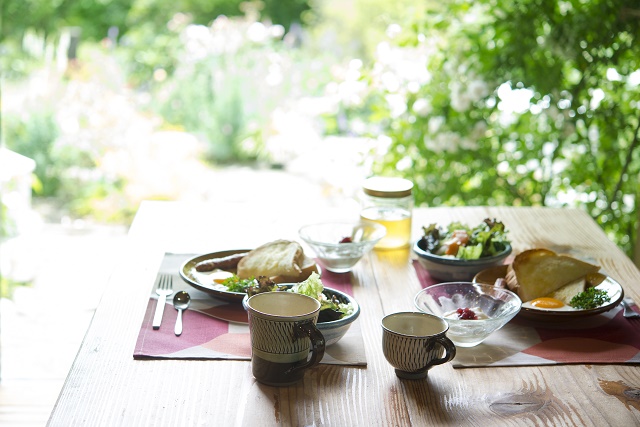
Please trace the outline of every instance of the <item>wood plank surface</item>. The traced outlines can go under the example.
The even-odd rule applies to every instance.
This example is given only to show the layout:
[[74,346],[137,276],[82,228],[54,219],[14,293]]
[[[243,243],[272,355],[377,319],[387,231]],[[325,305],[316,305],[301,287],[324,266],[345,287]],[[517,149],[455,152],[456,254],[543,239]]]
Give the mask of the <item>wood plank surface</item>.
[[[640,426],[640,369],[636,366],[604,365],[573,365],[453,369],[450,363],[433,368],[425,381],[406,381],[398,379],[382,354],[380,321],[384,315],[398,311],[413,311],[413,298],[421,287],[410,264],[411,250],[373,251],[357,265],[351,275],[354,295],[363,309],[360,318],[368,364],[365,368],[322,365],[307,372],[303,381],[293,386],[277,388],[258,384],[251,375],[250,361],[194,361],[168,360],[134,361],[132,354],[153,281],[164,252],[203,252],[249,247],[280,238],[296,239],[299,226],[324,219],[353,219],[352,213],[292,206],[267,207],[257,210],[173,202],[144,202],[131,228],[128,247],[114,272],[50,418],[49,426],[180,426],[310,426],[400,426],[447,425],[508,426],[552,425],[557,426]],[[412,236],[419,237],[422,225],[458,220],[472,225],[487,217],[499,218],[508,226],[515,253],[532,247],[573,250],[591,257],[622,285],[627,295],[640,302],[640,272],[583,211],[562,209],[498,207],[415,209]]]

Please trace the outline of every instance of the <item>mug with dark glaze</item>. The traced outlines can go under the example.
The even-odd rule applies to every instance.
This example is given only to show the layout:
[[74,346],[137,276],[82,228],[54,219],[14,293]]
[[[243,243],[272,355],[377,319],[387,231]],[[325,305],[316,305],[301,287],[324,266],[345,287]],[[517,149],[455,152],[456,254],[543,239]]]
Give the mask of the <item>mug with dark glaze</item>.
[[318,364],[324,355],[326,341],[316,325],[321,303],[315,299],[304,295],[287,292],[267,292],[252,296],[247,301],[252,354],[251,362],[253,376],[261,383],[274,386],[285,386],[293,384],[301,380],[306,370]]
[[425,378],[432,367],[445,363],[453,359],[456,353],[456,348],[452,341],[446,336],[448,325],[445,320],[429,314],[414,312],[400,312],[385,316],[382,320],[383,336],[382,341],[383,353],[388,362],[395,368],[395,372],[398,377],[406,379],[420,379]]

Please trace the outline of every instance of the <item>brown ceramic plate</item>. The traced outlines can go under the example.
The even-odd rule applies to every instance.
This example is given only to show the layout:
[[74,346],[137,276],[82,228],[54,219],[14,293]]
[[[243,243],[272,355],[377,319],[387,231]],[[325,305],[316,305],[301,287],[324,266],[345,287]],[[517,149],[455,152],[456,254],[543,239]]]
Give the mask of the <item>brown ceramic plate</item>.
[[[578,309],[567,311],[552,310],[526,306],[524,301],[518,317],[530,320],[542,322],[553,322],[569,320],[596,315],[611,310],[619,304],[624,297],[624,292],[622,286],[616,281],[610,277],[602,274],[597,273],[596,277],[589,283],[599,289],[605,290],[610,298],[610,301],[598,307],[591,309]],[[474,277],[473,282],[477,283],[494,285],[497,279],[503,279],[506,275],[508,265],[500,266],[489,268],[480,272]]]

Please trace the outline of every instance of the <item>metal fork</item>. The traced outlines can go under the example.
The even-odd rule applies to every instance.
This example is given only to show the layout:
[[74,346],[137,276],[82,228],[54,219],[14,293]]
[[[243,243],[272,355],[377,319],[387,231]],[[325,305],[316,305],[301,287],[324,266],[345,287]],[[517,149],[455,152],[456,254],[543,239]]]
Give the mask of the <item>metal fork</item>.
[[173,293],[172,284],[172,276],[167,274],[161,274],[159,277],[157,286],[156,287],[156,292],[159,296],[153,321],[152,325],[154,329],[159,329],[161,323],[165,305],[167,297]]
[[640,313],[638,313],[634,311],[629,303],[623,299],[622,301],[623,311],[623,316],[626,318],[640,318]]

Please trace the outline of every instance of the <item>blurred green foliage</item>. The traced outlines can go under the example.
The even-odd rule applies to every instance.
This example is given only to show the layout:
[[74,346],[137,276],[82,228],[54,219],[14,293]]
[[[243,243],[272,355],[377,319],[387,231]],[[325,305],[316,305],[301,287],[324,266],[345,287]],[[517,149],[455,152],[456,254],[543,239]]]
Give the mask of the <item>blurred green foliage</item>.
[[454,1],[431,5],[411,22],[405,22],[392,39],[384,55],[378,55],[376,63],[361,73],[360,81],[368,83],[357,105],[344,105],[341,114],[351,121],[367,122],[367,134],[383,139],[390,145],[377,166],[377,173],[405,175],[417,184],[416,201],[424,205],[534,205],[579,207],[586,210],[621,248],[632,255],[638,223],[637,211],[640,165],[639,135],[640,119],[640,24],[638,3],[608,0],[580,1],[535,0],[531,1],[491,0],[474,2]]
[[[27,75],[34,65],[32,57],[49,55],[46,44],[68,26],[82,27],[82,40],[102,40],[110,27],[118,27],[118,43],[111,47],[126,68],[128,82],[138,93],[150,94],[149,111],[162,116],[165,127],[184,130],[209,143],[211,162],[249,161],[260,157],[264,140],[271,135],[267,116],[291,99],[309,96],[340,101],[325,117],[325,133],[374,137],[382,148],[374,172],[406,176],[415,182],[417,203],[424,205],[497,205],[572,206],[586,210],[621,248],[632,254],[638,226],[640,95],[640,7],[635,0],[496,0],[425,2],[369,0],[282,1],[242,2],[235,0],[159,0],[71,1],[4,0],[0,5],[0,64],[4,77]],[[93,208],[86,200],[122,188],[119,179],[84,178],[80,187],[64,177],[74,170],[82,175],[94,165],[100,150],[88,154],[67,144],[53,144],[56,134],[51,112],[41,111],[29,119],[5,120],[6,141],[38,161],[42,195],[67,192],[71,202],[81,191],[85,201],[77,210],[86,213]],[[247,36],[255,30],[267,34],[254,38]]]
[[58,132],[57,124],[53,112],[49,110],[35,111],[30,114],[21,116],[15,115],[7,115],[3,116],[4,124],[4,137],[7,141],[6,146],[10,149],[32,159],[36,162],[35,177],[37,181],[34,186],[36,194],[47,197],[57,195],[61,186],[61,172],[74,164],[59,161],[54,145]]

